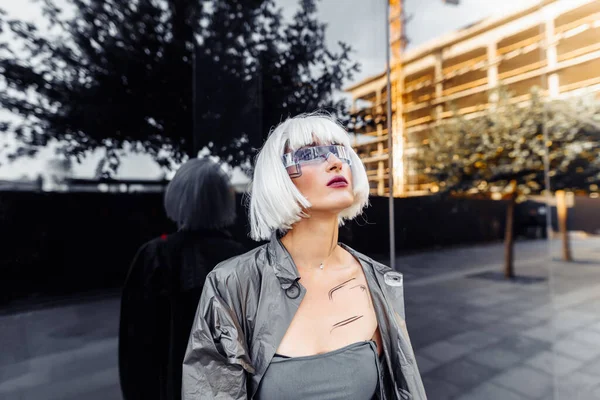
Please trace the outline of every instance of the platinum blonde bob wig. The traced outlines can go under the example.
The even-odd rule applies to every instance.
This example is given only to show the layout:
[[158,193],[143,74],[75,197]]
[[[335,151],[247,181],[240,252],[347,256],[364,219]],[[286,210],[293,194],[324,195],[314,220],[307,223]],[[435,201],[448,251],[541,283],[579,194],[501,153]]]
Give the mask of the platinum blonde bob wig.
[[352,205],[340,213],[339,218],[340,225],[362,213],[363,208],[369,204],[369,183],[363,163],[351,146],[349,135],[334,117],[324,112],[315,112],[300,115],[287,119],[272,130],[257,157],[250,192],[250,200],[249,213],[251,238],[258,241],[269,239],[274,232],[287,232],[295,222],[301,221],[303,210],[310,212],[311,203],[297,189],[284,166],[282,160],[284,152],[294,151],[316,142],[323,145],[336,144],[344,146],[350,155],[354,200]]

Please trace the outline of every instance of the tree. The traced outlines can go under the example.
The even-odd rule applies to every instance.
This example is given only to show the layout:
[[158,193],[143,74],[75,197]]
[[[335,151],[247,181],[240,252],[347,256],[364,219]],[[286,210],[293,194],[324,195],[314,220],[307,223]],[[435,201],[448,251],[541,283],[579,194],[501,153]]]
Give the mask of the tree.
[[593,95],[573,100],[544,101],[537,89],[533,89],[530,101],[524,104],[517,104],[506,91],[499,91],[499,100],[480,116],[470,119],[456,114],[451,120],[436,127],[421,152],[419,161],[423,171],[437,184],[440,192],[447,195],[470,195],[489,196],[494,194],[508,200],[505,240],[505,277],[513,277],[513,224],[515,203],[525,200],[528,195],[539,194],[545,189],[545,163],[547,159],[552,190],[597,190],[597,185],[600,180],[600,130],[596,122],[600,117],[600,102]]
[[261,145],[266,131],[288,115],[320,108],[341,107],[332,95],[359,67],[349,59],[350,47],[341,43],[338,53],[330,52],[325,43],[325,26],[316,20],[316,0],[301,0],[299,10],[291,22],[285,22],[274,0],[133,0],[125,3],[114,0],[66,0],[73,12],[69,18],[52,0],[37,0],[43,3],[43,12],[51,27],[51,35],[24,21],[8,20],[0,13],[0,29],[12,33],[15,41],[0,44],[0,70],[6,90],[0,91],[0,106],[23,118],[18,123],[2,123],[2,131],[14,133],[21,144],[11,158],[34,154],[53,139],[59,141],[64,154],[79,161],[92,150],[104,148],[107,156],[98,168],[108,174],[118,168],[120,155],[124,149],[148,153],[162,166],[169,166],[171,161],[179,162],[206,146],[215,154],[233,165],[243,164],[251,159],[253,148]]

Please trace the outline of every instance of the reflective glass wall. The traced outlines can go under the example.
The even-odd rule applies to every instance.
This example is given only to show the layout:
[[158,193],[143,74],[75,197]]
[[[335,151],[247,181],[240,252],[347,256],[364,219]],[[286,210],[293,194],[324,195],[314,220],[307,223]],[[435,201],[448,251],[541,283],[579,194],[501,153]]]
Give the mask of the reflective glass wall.
[[345,126],[368,174],[371,201],[364,214],[340,228],[340,241],[403,274],[406,323],[424,385],[429,399],[600,399],[600,139],[600,6],[593,0],[388,0],[145,1],[51,0],[44,2],[0,2],[0,63],[0,138],[4,147],[0,155],[0,344],[0,399],[122,399],[118,368],[119,324],[124,284],[146,242],[165,240],[179,230],[164,212],[164,189],[184,161],[200,156],[220,160],[236,192],[237,219],[229,230],[232,237],[250,249],[262,244],[248,238],[246,199],[255,156],[273,126],[289,116],[320,109],[330,111]]

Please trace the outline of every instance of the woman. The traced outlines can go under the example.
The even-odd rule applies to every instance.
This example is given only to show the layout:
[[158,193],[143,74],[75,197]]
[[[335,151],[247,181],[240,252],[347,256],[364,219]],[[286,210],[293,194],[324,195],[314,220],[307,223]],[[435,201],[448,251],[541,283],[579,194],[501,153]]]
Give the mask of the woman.
[[224,262],[208,276],[191,333],[183,364],[183,396],[185,400],[208,399],[422,399],[426,398],[404,322],[402,275],[337,242],[339,225],[357,216],[368,203],[369,184],[364,167],[351,147],[347,133],[332,117],[310,113],[286,120],[271,133],[257,159],[252,188],[250,207],[251,237],[256,240],[270,239],[269,243],[246,254]]
[[245,249],[231,237],[226,228],[235,221],[235,197],[228,178],[219,165],[207,159],[192,159],[181,166],[167,187],[164,198],[164,205],[167,216],[178,225],[178,232],[152,240],[140,248],[130,268],[122,294],[119,339],[119,368],[121,386],[124,400],[181,399],[181,365],[205,278],[212,268],[221,261],[243,253]]

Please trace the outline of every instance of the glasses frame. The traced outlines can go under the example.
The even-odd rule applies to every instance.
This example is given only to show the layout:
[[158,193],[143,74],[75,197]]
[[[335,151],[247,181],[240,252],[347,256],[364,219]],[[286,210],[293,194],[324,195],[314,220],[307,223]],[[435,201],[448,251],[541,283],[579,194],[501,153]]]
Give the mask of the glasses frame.
[[313,164],[326,162],[332,154],[346,164],[351,165],[350,153],[343,145],[323,145],[319,146],[305,147],[292,152],[285,153],[282,157],[283,164],[287,171],[290,178],[296,178],[302,176],[301,164]]

